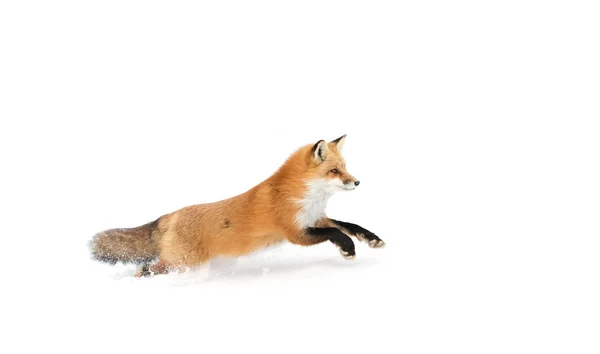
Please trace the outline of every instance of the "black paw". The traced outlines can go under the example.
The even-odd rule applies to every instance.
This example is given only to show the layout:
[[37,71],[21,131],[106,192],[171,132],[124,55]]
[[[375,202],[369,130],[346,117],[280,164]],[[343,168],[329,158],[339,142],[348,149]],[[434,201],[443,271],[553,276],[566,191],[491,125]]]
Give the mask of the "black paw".
[[364,242],[368,242],[371,247],[375,247],[371,245],[373,244],[378,244],[377,240],[381,242],[381,244],[385,244],[378,236],[371,232],[363,229],[355,233],[355,236],[360,240]]
[[356,255],[355,252],[355,246],[353,241],[349,238],[345,240],[341,241],[338,245],[340,252],[345,259],[354,259]]
[[341,248],[340,247],[340,252],[343,257],[348,260],[354,259],[356,256],[355,252],[354,250],[350,251],[345,250]]
[[381,248],[385,247],[385,242],[377,237],[376,239],[371,239],[373,240],[368,241],[369,247],[374,248]]

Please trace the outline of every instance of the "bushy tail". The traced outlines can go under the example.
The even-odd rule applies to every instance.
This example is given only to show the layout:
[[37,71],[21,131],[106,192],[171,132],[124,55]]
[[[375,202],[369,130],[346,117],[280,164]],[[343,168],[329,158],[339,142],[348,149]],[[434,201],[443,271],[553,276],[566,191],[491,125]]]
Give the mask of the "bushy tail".
[[135,228],[128,228],[112,229],[101,232],[95,235],[89,244],[93,258],[100,261],[114,264],[120,261],[126,263],[146,263],[158,258],[159,254],[158,242],[160,237],[158,225],[160,219]]

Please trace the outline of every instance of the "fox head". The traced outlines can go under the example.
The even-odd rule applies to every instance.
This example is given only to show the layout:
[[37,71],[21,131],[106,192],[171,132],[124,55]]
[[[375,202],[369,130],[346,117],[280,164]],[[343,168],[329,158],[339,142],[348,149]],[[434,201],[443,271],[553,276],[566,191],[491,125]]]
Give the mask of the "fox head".
[[347,135],[344,135],[328,143],[324,140],[320,140],[310,148],[309,163],[309,170],[311,182],[319,182],[324,190],[328,192],[334,192],[342,190],[353,190],[359,185],[359,181],[347,171],[345,161],[341,153]]

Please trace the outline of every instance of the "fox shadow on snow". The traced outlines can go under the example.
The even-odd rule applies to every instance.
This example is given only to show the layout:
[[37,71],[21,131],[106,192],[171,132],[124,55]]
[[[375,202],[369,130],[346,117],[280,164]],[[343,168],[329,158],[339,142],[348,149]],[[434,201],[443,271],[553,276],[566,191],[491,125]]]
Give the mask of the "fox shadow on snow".
[[229,263],[226,261],[216,260],[211,263],[208,275],[207,280],[226,279],[248,277],[259,277],[273,275],[278,275],[296,273],[308,270],[312,268],[319,269],[327,268],[333,270],[366,265],[376,262],[375,258],[360,258],[352,260],[346,260],[339,257],[326,257],[318,258],[308,257],[303,258],[268,260],[246,260],[238,262],[234,260]]
[[[180,273],[174,272],[163,275],[157,275],[139,279],[144,280],[160,279],[174,283],[183,285],[187,283],[220,281],[231,279],[254,278],[292,274],[314,269],[320,272],[325,268],[333,270],[371,265],[376,263],[376,259],[368,257],[346,260],[338,256],[330,257],[323,256],[318,258],[312,257],[300,258],[296,257],[284,259],[269,259],[249,257],[244,257],[240,259],[228,258],[215,258],[206,265]],[[128,268],[113,278],[131,278],[135,274],[136,268]]]

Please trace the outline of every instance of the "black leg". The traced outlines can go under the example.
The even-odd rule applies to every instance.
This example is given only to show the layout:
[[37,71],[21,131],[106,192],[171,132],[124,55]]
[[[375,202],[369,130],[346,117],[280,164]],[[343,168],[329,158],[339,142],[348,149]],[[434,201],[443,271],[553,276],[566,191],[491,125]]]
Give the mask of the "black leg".
[[375,248],[380,248],[385,246],[385,242],[372,232],[358,225],[350,223],[332,219],[330,219],[331,222],[346,232],[356,237],[362,241],[368,242],[369,246]]
[[355,246],[353,240],[338,229],[333,227],[325,228],[311,228],[306,229],[307,236],[330,241],[336,245],[340,249],[340,253],[347,259],[351,259],[355,257]]

